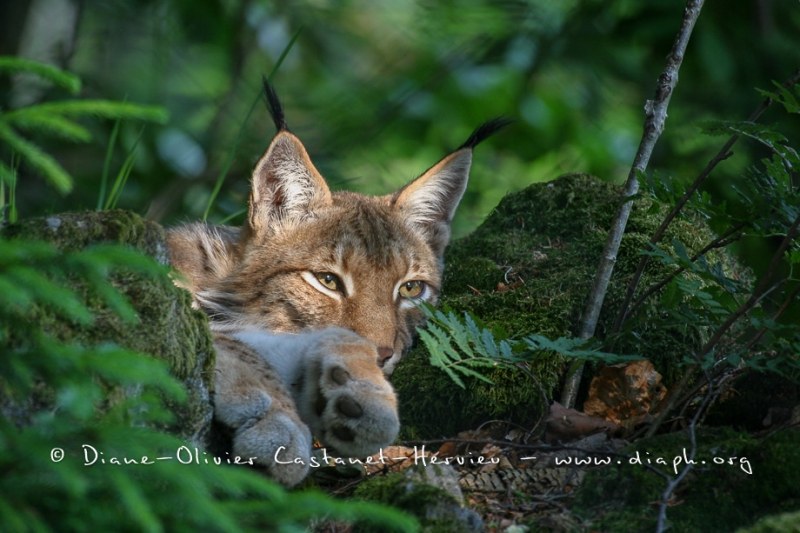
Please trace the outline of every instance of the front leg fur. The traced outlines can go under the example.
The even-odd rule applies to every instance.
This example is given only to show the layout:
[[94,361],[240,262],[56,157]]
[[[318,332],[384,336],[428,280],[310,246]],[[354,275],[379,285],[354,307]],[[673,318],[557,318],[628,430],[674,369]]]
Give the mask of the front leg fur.
[[[238,340],[222,334],[216,334],[215,339],[217,358],[215,373],[215,419],[234,430],[233,443],[233,453],[244,461],[251,459],[257,464],[264,466],[271,477],[288,486],[296,485],[308,474],[311,452],[312,440],[309,428],[299,417],[295,403],[276,372],[253,350]],[[285,459],[278,462],[277,457]]]
[[339,327],[293,334],[277,334],[258,329],[244,329],[236,331],[232,336],[252,347],[281,376],[282,382],[288,386],[297,407],[301,419],[322,442],[343,456],[362,457],[378,452],[380,448],[393,442],[399,431],[396,395],[378,365],[377,349],[374,344],[350,331]]

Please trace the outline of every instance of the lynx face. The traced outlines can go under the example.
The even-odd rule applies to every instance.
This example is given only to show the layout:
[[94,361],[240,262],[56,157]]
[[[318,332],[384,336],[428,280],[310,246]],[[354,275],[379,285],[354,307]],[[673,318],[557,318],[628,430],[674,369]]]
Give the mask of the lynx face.
[[332,193],[311,162],[300,140],[285,129],[278,133],[254,170],[247,225],[240,230],[192,225],[170,231],[169,241],[173,264],[187,277],[186,286],[193,292],[199,305],[218,323],[260,326],[274,332],[297,332],[335,326],[351,330],[378,346],[378,364],[389,376],[405,350],[409,348],[415,327],[422,321],[417,305],[422,302],[435,303],[439,291],[443,251],[450,236],[449,223],[465,189],[472,155],[472,144],[463,146],[396,193],[375,198],[348,192]]
[[421,317],[416,305],[422,301],[434,302],[440,286],[440,272],[437,258],[423,237],[406,225],[386,201],[347,195],[334,195],[330,206],[319,210],[301,223],[282,225],[270,234],[252,236],[247,243],[239,265],[219,283],[198,295],[202,305],[224,319],[254,323],[274,332],[291,332],[335,326],[346,328],[375,343],[378,348],[379,364],[388,375],[412,340],[412,334]]

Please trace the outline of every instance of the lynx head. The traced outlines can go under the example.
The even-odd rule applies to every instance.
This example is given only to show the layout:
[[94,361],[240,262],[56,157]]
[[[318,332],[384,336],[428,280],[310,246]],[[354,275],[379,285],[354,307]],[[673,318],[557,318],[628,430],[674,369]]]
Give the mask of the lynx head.
[[474,146],[506,123],[498,120],[483,125],[459,148],[399,190],[386,196],[373,197],[347,192],[332,192],[313,164],[300,140],[287,129],[278,100],[267,86],[268,99],[278,132],[254,169],[247,222],[241,230],[235,248],[236,259],[229,261],[229,269],[196,296],[214,319],[259,325],[275,332],[290,332],[334,326],[346,328],[377,344],[380,367],[388,376],[411,343],[415,328],[423,319],[417,307],[421,302],[435,303],[441,286],[442,257],[450,236],[450,222],[466,187]]

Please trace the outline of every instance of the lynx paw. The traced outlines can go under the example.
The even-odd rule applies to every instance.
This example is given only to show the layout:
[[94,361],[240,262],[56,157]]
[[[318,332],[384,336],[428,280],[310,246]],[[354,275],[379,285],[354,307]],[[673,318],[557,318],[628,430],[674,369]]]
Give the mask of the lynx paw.
[[331,328],[319,332],[320,336],[312,348],[311,358],[314,362],[298,399],[298,405],[301,417],[326,446],[330,446],[343,456],[362,457],[372,454],[395,440],[399,430],[396,395],[377,364],[378,358],[375,345],[350,331],[337,328]]
[[283,413],[275,412],[258,419],[252,420],[237,429],[233,439],[233,453],[244,461],[252,459],[254,463],[264,466],[271,477],[287,486],[294,486],[305,478],[309,470],[311,450],[311,434],[306,426]]

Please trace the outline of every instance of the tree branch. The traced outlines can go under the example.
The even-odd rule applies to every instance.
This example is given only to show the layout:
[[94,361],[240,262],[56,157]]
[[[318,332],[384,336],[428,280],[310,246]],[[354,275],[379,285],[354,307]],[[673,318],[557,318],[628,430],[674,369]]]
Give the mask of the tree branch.
[[[681,25],[664,69],[658,80],[654,99],[645,103],[645,118],[643,135],[623,190],[624,201],[613,224],[581,319],[578,337],[588,339],[594,335],[617,255],[632,207],[632,200],[639,190],[638,176],[645,171],[656,143],[664,128],[670,99],[678,80],[678,74],[692,31],[700,13],[704,0],[688,0]],[[570,366],[565,383],[561,401],[563,406],[573,407],[583,369],[583,362]]]
[[[650,240],[651,245],[657,244],[663,237],[668,227],[688,202],[691,197],[707,179],[718,164],[732,155],[731,149],[741,136],[735,133],[727,141],[720,150],[708,163],[672,208],[654,233]],[[650,258],[642,255],[636,270],[627,287],[626,293],[613,327],[613,331],[619,331],[629,313],[631,301]],[[747,119],[748,122],[756,122],[772,103],[772,99],[766,97]],[[790,88],[800,82],[800,69],[782,85],[786,88]]]

